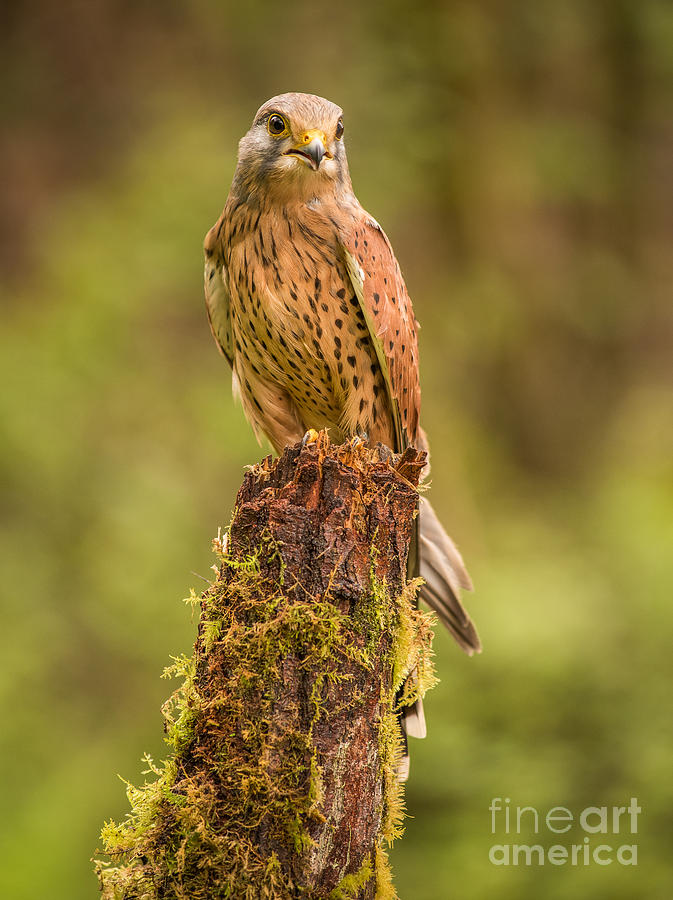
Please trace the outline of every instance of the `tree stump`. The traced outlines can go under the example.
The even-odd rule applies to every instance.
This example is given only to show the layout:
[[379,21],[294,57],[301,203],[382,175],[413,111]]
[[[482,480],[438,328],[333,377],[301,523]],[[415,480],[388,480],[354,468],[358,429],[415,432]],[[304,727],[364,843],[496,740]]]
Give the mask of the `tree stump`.
[[268,458],[245,475],[227,537],[215,542],[220,561],[218,578],[200,599],[201,615],[193,659],[178,659],[170,671],[185,680],[164,707],[171,757],[159,767],[148,760],[157,779],[140,788],[128,787],[133,810],[122,825],[106,824],[102,835],[108,859],[96,863],[104,898],[231,898],[235,900],[318,898],[361,900],[395,897],[384,847],[402,832],[403,800],[395,769],[402,749],[395,697],[411,670],[405,702],[410,702],[432,683],[431,618],[414,607],[416,584],[406,579],[407,554],[418,504],[417,485],[426,455],[410,449],[400,456],[355,442],[336,447],[322,433],[316,443],[289,448],[277,459]]

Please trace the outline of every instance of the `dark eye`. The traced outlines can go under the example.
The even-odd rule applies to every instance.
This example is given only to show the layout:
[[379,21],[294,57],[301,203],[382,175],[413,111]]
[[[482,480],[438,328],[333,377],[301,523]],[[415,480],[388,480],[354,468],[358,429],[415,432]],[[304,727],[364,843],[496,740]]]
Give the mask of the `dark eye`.
[[267,128],[270,134],[277,136],[283,134],[287,129],[287,124],[285,119],[281,116],[277,114],[272,114],[267,121]]
[[342,138],[344,131],[344,127],[343,120],[340,118],[337,123],[335,135],[338,140]]

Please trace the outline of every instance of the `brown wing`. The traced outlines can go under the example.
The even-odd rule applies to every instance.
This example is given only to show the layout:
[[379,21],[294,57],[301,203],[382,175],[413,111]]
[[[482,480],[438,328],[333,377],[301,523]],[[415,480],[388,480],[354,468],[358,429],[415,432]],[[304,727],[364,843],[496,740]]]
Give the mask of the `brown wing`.
[[230,301],[226,271],[224,267],[220,239],[221,223],[224,212],[218,221],[207,234],[204,243],[205,266],[204,271],[204,282],[206,305],[211,331],[220,350],[227,359],[229,363],[233,368],[233,342],[230,315]]
[[420,394],[416,324],[410,299],[399,266],[387,237],[376,221],[363,210],[360,218],[348,233],[340,235],[347,268],[366,320],[386,384],[395,431],[395,450],[400,451],[417,443],[420,408]]

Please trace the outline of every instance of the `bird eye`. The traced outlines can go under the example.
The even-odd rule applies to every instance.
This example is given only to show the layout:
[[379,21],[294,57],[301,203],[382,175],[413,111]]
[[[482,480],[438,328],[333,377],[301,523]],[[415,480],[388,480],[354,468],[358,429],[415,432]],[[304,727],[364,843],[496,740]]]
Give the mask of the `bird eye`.
[[269,133],[275,136],[283,135],[288,129],[287,122],[281,115],[273,114],[267,119],[267,128]]
[[335,135],[337,140],[339,140],[342,138],[344,131],[344,126],[343,119],[340,118],[337,123]]

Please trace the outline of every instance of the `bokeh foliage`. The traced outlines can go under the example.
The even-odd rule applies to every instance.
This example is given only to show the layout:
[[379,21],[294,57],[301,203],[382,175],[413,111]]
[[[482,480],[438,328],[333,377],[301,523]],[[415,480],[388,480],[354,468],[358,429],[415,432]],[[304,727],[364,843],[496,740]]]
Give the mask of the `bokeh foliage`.
[[[228,373],[208,334],[201,294],[201,240],[224,204],[238,140],[261,101],[288,88],[319,92],[345,107],[351,173],[360,199],[390,233],[422,325],[423,420],[433,445],[433,502],[464,551],[478,591],[469,601],[486,645],[483,657],[467,661],[443,634],[437,640],[440,686],[427,701],[431,737],[413,745],[408,832],[391,855],[401,898],[669,898],[673,878],[670,856],[673,539],[673,205],[672,152],[673,9],[665,0],[458,2],[298,4],[103,0],[97,4],[39,2],[4,6],[1,162],[6,184],[0,202],[2,324],[0,330],[3,638],[1,763],[2,795],[0,897],[78,900],[95,893],[90,857],[102,818],[123,816],[127,803],[115,772],[138,782],[143,751],[162,758],[159,672],[170,655],[189,651],[195,631],[179,598],[211,575],[210,538],[228,520],[243,468],[263,454],[230,397]],[[494,868],[489,863],[491,797],[542,808],[642,802],[639,867]]]

